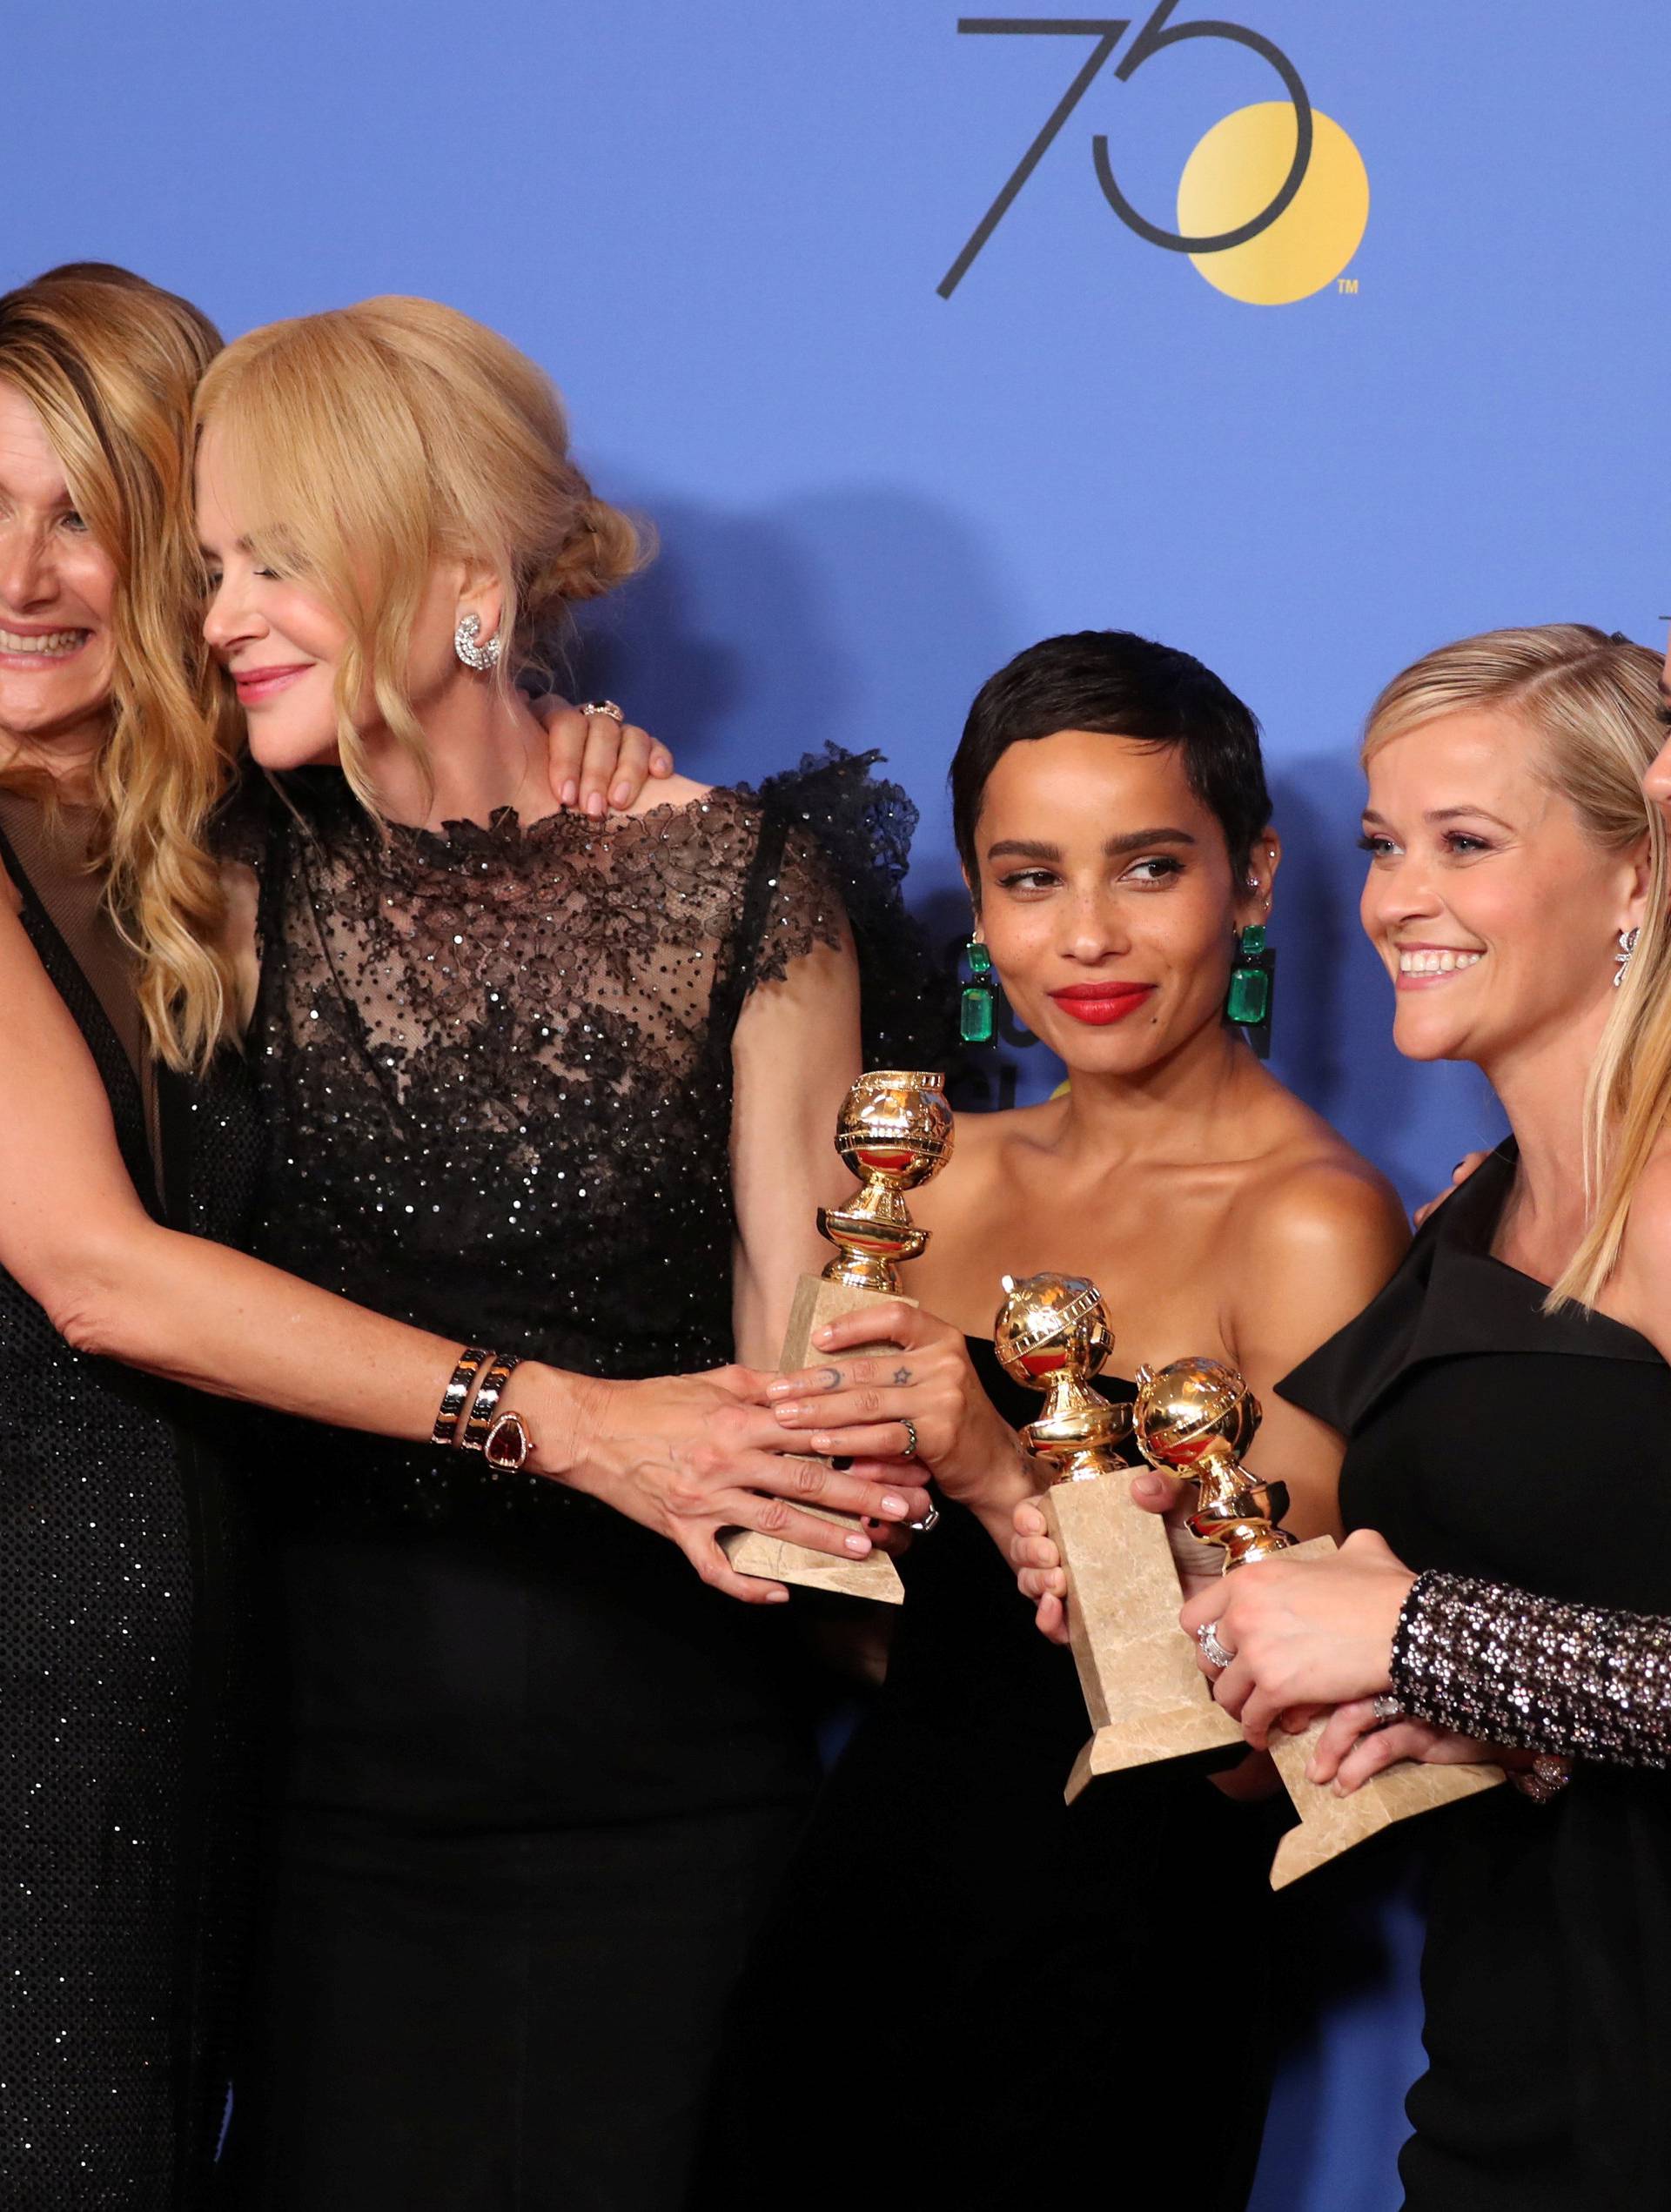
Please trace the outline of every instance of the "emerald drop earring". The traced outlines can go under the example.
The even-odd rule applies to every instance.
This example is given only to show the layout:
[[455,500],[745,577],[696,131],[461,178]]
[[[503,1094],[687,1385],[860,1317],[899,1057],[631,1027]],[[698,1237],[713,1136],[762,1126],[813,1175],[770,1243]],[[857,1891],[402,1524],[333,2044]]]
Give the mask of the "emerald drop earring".
[[959,1037],[964,1043],[986,1044],[992,1040],[995,1026],[996,989],[991,980],[992,966],[990,952],[979,936],[971,934],[964,950],[971,980],[961,991],[959,1015]]
[[1266,929],[1264,924],[1250,924],[1238,934],[1225,1012],[1229,1022],[1245,1029],[1258,1058],[1269,1056],[1274,993],[1275,950],[1268,945]]

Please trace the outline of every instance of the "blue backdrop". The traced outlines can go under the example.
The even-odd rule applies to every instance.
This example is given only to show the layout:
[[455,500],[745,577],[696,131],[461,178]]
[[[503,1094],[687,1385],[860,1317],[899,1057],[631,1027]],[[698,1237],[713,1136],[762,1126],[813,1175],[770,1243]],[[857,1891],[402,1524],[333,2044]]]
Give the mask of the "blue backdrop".
[[[1386,986],[1357,933],[1353,736],[1379,682],[1425,647],[1482,626],[1577,616],[1650,639],[1666,601],[1664,290],[1671,184],[1663,112],[1665,19],[1654,0],[1533,10],[1520,0],[1404,0],[1400,6],[1240,0],[1247,34],[1141,46],[1188,15],[1135,0],[1132,24],[967,30],[942,0],[614,0],[463,10],[427,0],[288,0],[281,10],[87,0],[10,17],[6,281],[78,256],[120,259],[196,298],[229,330],[386,290],[438,294],[504,329],[554,372],[601,491],[646,509],[662,533],[660,564],[594,621],[586,677],[615,692],[701,775],[753,776],[827,739],[883,749],[924,810],[913,891],[949,942],[963,918],[943,795],[944,767],[973,689],[1018,647],[1050,630],[1117,623],[1191,647],[1264,717],[1287,858],[1278,894],[1278,1069],[1416,1197],[1496,1123],[1466,1070],[1405,1068],[1388,1049]],[[1312,1906],[1293,1938],[1355,1993],[1296,2031],[1259,2185],[1265,2212],[1376,2212],[1394,2203],[1399,2095],[1415,2068],[1412,1910],[1401,1902],[1372,1919]],[[1178,228],[1180,178],[1219,230],[1258,214],[1287,165],[1296,76],[1319,114],[1315,169],[1262,245],[1196,265],[1114,211],[1096,161],[1152,227]],[[1077,83],[1080,95],[948,298],[939,288],[986,212]],[[1282,102],[1276,171],[1256,174],[1260,104]],[[1037,1053],[1009,1052],[1023,1097],[1049,1079]],[[1360,156],[1370,204],[1360,246],[1329,236],[1353,227]],[[1306,293],[1278,305],[1232,296],[1261,286]]]

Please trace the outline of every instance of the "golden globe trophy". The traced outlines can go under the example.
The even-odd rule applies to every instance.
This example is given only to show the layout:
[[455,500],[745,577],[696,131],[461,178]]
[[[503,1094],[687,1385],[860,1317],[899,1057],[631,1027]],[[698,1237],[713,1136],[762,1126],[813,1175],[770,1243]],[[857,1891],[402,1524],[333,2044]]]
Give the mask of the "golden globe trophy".
[[[1156,1372],[1139,1365],[1132,1424],[1138,1448],[1151,1465],[1197,1485],[1197,1504],[1187,1522],[1197,1538],[1221,1547],[1226,1573],[1285,1553],[1296,1558],[1328,1557],[1337,1548],[1328,1536],[1299,1543],[1276,1525],[1288,1508],[1285,1485],[1262,1483],[1241,1463],[1263,1418],[1258,1401],[1238,1371],[1210,1357],[1177,1360]],[[1309,1781],[1305,1773],[1325,1720],[1320,1719],[1300,1734],[1272,1730],[1268,1747],[1300,1820],[1279,1842],[1272,1873],[1272,1887],[1280,1887],[1395,1823],[1496,1785],[1505,1779],[1500,1767],[1484,1765],[1437,1766],[1406,1762],[1383,1771],[1346,1798]]]
[[[840,1315],[900,1298],[899,1267],[925,1249],[929,1234],[911,1222],[904,1194],[930,1180],[951,1156],[956,1127],[941,1074],[923,1071],[882,1070],[863,1075],[851,1086],[839,1117],[835,1145],[841,1157],[861,1178],[861,1190],[846,1206],[818,1209],[818,1229],[838,1250],[821,1275],[800,1277],[780,1362],[781,1372],[793,1372],[812,1363],[814,1331]],[[903,1586],[890,1558],[880,1549],[860,1559],[837,1558],[754,1531],[734,1530],[721,1537],[721,1547],[737,1572],[893,1603],[903,1600]],[[802,1509],[845,1528],[859,1527],[852,1517],[809,1506]],[[841,1357],[849,1360],[889,1349],[878,1344],[852,1347]]]
[[1049,1475],[1041,1506],[1067,1573],[1069,1635],[1094,1733],[1077,1760],[1065,1790],[1070,1803],[1098,1774],[1240,1742],[1240,1728],[1213,1700],[1177,1623],[1182,1593],[1165,1523],[1130,1498],[1133,1409],[1105,1400],[1091,1385],[1112,1351],[1113,1340],[1099,1292],[1086,1278],[1044,1272],[1019,1281],[1006,1275],[993,1341],[1000,1363],[1017,1384],[1047,1393],[1044,1413],[1021,1431],[1022,1442]]

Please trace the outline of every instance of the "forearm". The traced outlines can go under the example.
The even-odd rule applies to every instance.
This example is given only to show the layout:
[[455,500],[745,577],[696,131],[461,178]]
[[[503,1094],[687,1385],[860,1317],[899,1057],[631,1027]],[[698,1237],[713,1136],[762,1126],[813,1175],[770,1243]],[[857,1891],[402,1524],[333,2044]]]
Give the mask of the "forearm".
[[[111,1358],[217,1396],[258,1404],[306,1418],[413,1442],[429,1438],[443,1391],[457,1362],[461,1337],[444,1337],[387,1318],[225,1246],[146,1223],[143,1230],[113,1237],[82,1254],[45,1301],[60,1333],[79,1351]],[[536,1443],[559,1449],[579,1379],[543,1369],[520,1381],[524,1403],[538,1398],[545,1438],[535,1429]]]
[[1507,1585],[1432,1572],[1419,1575],[1403,1604],[1392,1644],[1392,1679],[1407,1712],[1439,1726],[1490,1742],[1626,1766],[1671,1765],[1671,1618],[1561,1603]]

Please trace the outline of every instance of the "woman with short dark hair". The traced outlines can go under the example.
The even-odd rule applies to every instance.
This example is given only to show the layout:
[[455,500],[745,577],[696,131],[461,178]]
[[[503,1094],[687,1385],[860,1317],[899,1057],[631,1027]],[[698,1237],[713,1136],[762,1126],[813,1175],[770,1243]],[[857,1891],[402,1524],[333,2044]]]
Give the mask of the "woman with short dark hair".
[[[1225,1009],[1243,932],[1266,925],[1278,856],[1253,715],[1198,660],[1125,632],[1089,632],[1044,640],[992,677],[975,701],[950,773],[955,826],[983,951],[1019,1016],[1070,1068],[1066,1095],[1018,1110],[960,1118],[954,1161],[911,1204],[932,1240],[909,1282],[920,1304],[870,1309],[822,1332],[820,1367],[774,1385],[786,1432],[867,1469],[916,1449],[938,1488],[939,1519],[903,1562],[908,1592],[885,1688],[834,1775],[745,1987],[710,2146],[714,2200],[762,2204],[789,2182],[795,2146],[771,2124],[794,2076],[864,2088],[849,2126],[817,2147],[820,2190],[855,2198],[882,2176],[895,2196],[970,2206],[1014,2202],[1045,2173],[1094,2170],[1116,2129],[1121,2169],[1137,2172],[1188,2123],[1183,2097],[1119,2095],[1201,2048],[1191,1976],[1178,1974],[1179,1916],[1144,1910],[1190,1865],[1212,1882],[1215,1929],[1235,1923],[1239,2005],[1257,2004],[1271,1835],[1258,1812],[1214,1787],[1198,1763],[1107,1778],[1069,1812],[1062,1791],[1089,1725],[1069,1654],[1038,1639],[1004,1560],[1013,1508],[1037,1486],[1015,1433],[1039,1408],[997,1369],[990,1338],[1001,1274],[1071,1270],[1099,1284],[1116,1331],[1115,1369],[1211,1352],[1242,1368],[1260,1394],[1379,1288],[1405,1245],[1404,1217],[1383,1180],[1266,1070]],[[1191,2203],[1237,2206],[1251,2181],[1264,2102],[1258,2025],[1238,2010],[1238,2056],[1189,2146]],[[1274,1404],[1255,1458],[1287,1480],[1302,1534],[1332,1529],[1339,1440],[1302,1411]],[[890,1869],[900,1907],[873,1947],[827,1941],[832,1907],[879,1867]],[[881,1359],[847,1354],[878,1337],[895,1348]]]

